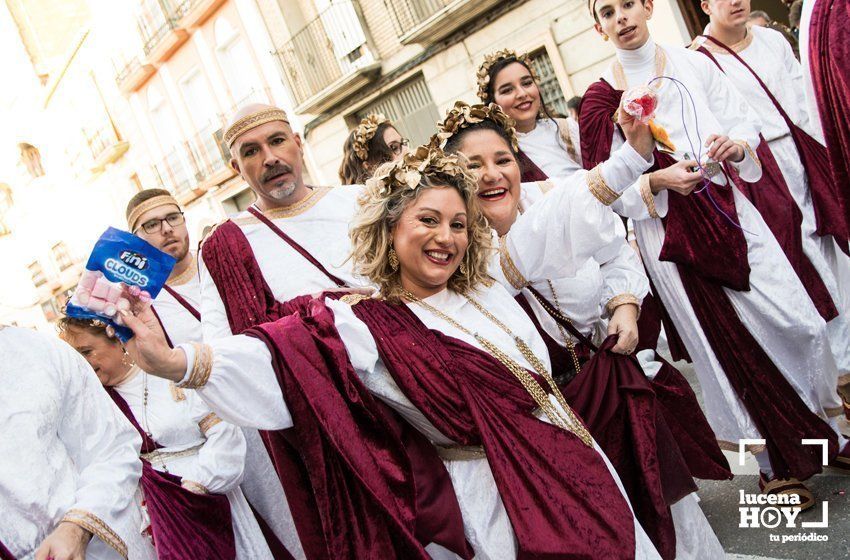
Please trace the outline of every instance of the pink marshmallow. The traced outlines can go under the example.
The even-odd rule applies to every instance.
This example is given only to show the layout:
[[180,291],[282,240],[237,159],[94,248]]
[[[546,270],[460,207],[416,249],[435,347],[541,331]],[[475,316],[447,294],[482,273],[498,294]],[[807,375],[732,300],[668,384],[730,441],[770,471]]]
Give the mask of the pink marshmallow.
[[116,304],[117,309],[121,311],[129,311],[131,307],[130,301],[128,299],[121,297],[123,298],[119,298]]
[[91,295],[89,290],[81,288],[78,288],[75,294],[75,299],[78,304],[82,306],[86,306],[89,302]]
[[122,284],[118,283],[119,284],[111,284],[109,290],[108,295],[106,299],[111,303],[116,303],[122,295],[123,291]]
[[90,291],[94,286],[99,277],[97,271],[92,271],[86,270],[81,276],[79,283],[79,288],[84,288]]
[[104,309],[103,313],[106,315],[110,317],[114,317],[117,313],[117,309],[115,305],[111,303],[107,303]]
[[97,313],[104,311],[106,304],[104,300],[93,297],[92,296],[86,306],[90,311]]
[[99,278],[91,290],[92,297],[104,300],[108,299],[109,291],[113,284],[105,278]]

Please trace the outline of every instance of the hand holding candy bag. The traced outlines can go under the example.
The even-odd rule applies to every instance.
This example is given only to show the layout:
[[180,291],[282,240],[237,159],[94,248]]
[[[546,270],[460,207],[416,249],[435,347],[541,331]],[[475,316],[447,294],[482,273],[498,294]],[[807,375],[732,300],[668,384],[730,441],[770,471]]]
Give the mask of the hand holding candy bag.
[[143,301],[149,301],[156,297],[168,278],[176,262],[173,257],[157,249],[143,240],[130,233],[109,227],[101,236],[95,245],[76,289],[66,308],[67,316],[85,319],[98,319],[113,327],[117,336],[124,342],[132,337],[132,331],[122,325],[120,311],[128,311],[131,306],[130,295]]

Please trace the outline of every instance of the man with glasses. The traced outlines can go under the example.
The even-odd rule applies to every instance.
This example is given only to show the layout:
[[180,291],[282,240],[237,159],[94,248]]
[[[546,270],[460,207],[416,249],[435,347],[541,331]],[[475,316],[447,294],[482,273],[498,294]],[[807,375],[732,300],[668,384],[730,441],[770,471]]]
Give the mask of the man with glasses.
[[154,307],[166,333],[173,345],[202,341],[200,326],[200,285],[195,256],[190,250],[189,237],[183,212],[179,204],[169,191],[161,189],[147,189],[136,194],[128,203],[126,215],[130,231],[164,252],[174,257],[177,261],[164,288],[157,297]]

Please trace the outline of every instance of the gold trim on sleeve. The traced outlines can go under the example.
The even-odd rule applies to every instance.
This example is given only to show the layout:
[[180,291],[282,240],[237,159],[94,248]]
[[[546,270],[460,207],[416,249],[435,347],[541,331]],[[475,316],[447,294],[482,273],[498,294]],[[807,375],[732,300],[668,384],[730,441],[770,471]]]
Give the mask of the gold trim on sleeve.
[[586,183],[591,193],[604,205],[609,206],[615,202],[621,195],[609,187],[602,176],[601,171],[600,164],[586,173]]
[[612,297],[606,304],[606,310],[609,315],[612,315],[615,309],[620,306],[628,304],[633,304],[640,308],[641,300],[634,295],[629,293],[625,293]]
[[747,142],[742,140],[735,140],[734,143],[742,147],[745,151],[745,155],[749,155],[758,167],[761,168],[761,164],[760,160],[755,152]]
[[502,236],[499,241],[500,245],[500,265],[503,273],[508,281],[515,289],[520,290],[531,284],[522,275],[512,259],[506,241],[506,236]]
[[542,181],[537,181],[536,183],[542,194],[546,194],[553,189],[556,185],[551,181],[546,180]]
[[192,342],[195,354],[189,378],[186,382],[177,384],[177,388],[190,389],[195,389],[202,388],[207,382],[212,371],[213,355],[212,348],[208,345],[195,342]]
[[210,429],[218,424],[222,421],[216,414],[211,412],[198,422],[198,426],[203,434],[206,435]]
[[199,483],[189,480],[183,479],[181,482],[181,486],[186,489],[194,493],[199,494],[210,494],[209,490],[203,485]]
[[76,525],[96,536],[105,543],[116,551],[124,559],[128,559],[128,551],[126,543],[122,540],[114,530],[97,516],[87,511],[79,509],[71,509],[62,517],[62,522],[68,522]]
[[370,297],[364,294],[356,293],[350,293],[341,297],[340,301],[350,306],[353,306],[366,299],[370,299]]
[[178,402],[185,401],[186,397],[185,391],[177,386],[174,382],[169,382],[169,388],[173,401]]
[[642,199],[647,208],[648,213],[650,217],[655,219],[659,217],[655,203],[655,197],[651,190],[650,181],[650,174],[647,173],[640,176],[639,181],[639,191]]

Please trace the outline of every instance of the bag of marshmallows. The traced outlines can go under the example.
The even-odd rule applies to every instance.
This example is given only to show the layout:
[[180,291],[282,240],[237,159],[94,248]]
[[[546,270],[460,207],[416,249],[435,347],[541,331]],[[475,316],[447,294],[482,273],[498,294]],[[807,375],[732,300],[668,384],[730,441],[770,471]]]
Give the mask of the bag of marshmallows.
[[110,227],[100,237],[94,247],[75,291],[66,307],[66,313],[69,317],[100,320],[113,327],[120,340],[125,341],[133,336],[132,331],[123,324],[119,310],[129,311],[131,307],[131,297],[147,302],[157,297],[176,263],[173,257],[159,250],[140,238],[130,233]]

